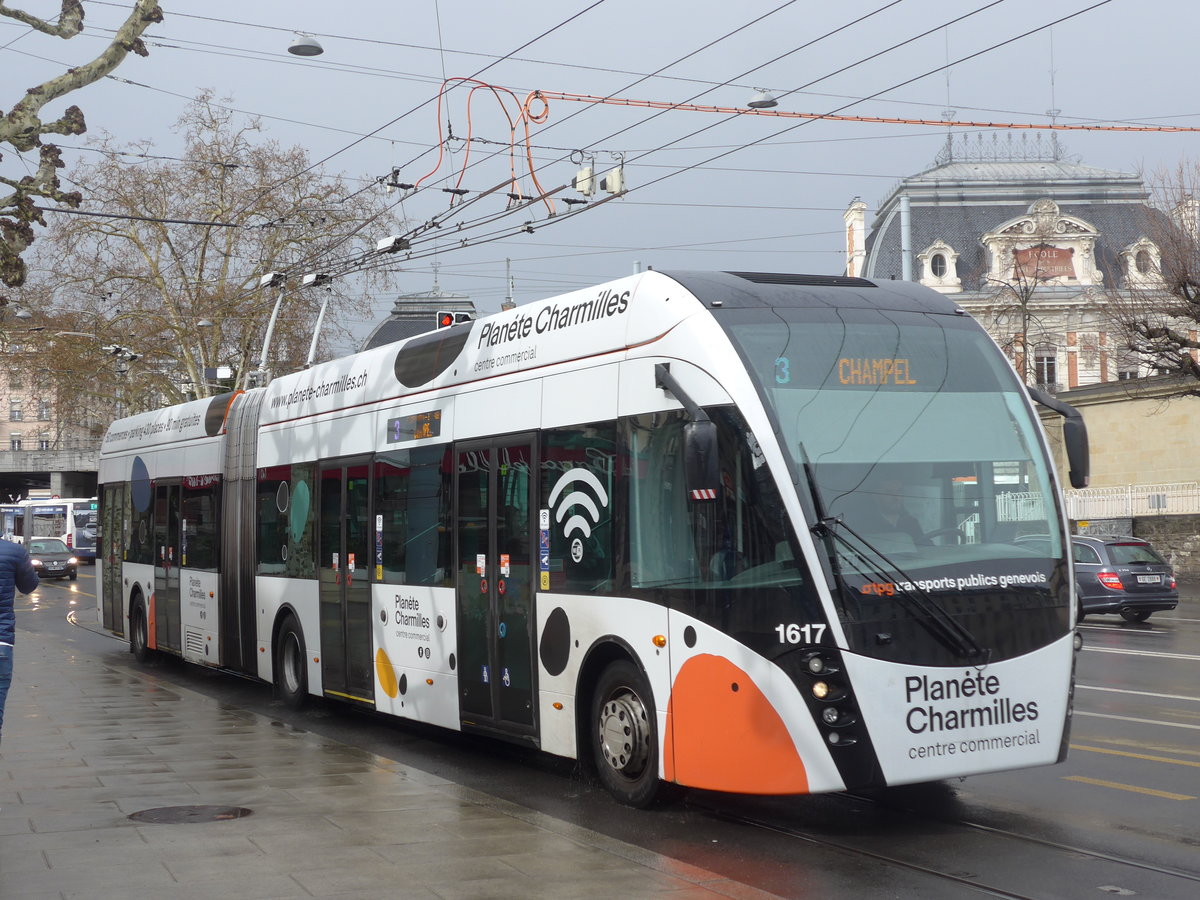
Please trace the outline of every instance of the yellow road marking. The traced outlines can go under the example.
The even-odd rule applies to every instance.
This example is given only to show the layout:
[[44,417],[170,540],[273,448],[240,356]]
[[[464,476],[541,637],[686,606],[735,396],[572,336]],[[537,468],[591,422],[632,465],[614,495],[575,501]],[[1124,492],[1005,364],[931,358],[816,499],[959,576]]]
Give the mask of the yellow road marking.
[[1194,796],[1179,794],[1141,787],[1080,776],[1065,776],[1064,780],[1138,793],[1165,799],[1180,800],[1196,800]]
[[1183,760],[1171,758],[1111,749],[1094,747],[1083,745],[1069,744],[1070,749],[1138,759],[1194,767],[1200,767],[1200,761]]

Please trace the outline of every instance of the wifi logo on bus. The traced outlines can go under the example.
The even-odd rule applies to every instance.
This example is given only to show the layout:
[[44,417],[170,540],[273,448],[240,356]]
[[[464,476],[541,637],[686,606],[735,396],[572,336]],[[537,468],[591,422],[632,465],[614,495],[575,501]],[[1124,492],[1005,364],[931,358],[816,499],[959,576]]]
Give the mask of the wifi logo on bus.
[[[583,468],[572,468],[564,473],[556,482],[548,498],[548,505],[554,512],[555,520],[562,525],[562,534],[567,538],[580,534],[585,538],[591,536],[593,525],[600,522],[601,508],[608,506],[609,497],[602,483],[590,470]],[[571,556],[574,562],[579,563],[583,556],[583,544],[580,536],[575,536],[571,544]]]

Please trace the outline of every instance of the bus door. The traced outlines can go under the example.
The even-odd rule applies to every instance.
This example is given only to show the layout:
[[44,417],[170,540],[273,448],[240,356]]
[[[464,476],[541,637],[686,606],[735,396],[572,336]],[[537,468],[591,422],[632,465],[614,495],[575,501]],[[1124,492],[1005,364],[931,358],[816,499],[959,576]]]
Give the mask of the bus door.
[[126,501],[126,484],[120,483],[103,486],[104,498],[98,541],[98,554],[101,564],[101,606],[103,627],[117,635],[124,636],[125,630],[122,583],[124,533],[123,528],[123,517]]
[[153,546],[154,550],[154,593],[153,616],[157,648],[179,651],[181,647],[180,596],[180,582],[179,567],[181,551],[180,532],[180,513],[181,487],[179,483],[166,483],[157,481],[154,488]]
[[495,442],[460,444],[457,448],[456,523],[459,674],[461,714],[464,723],[519,734],[534,733],[533,680],[533,580],[536,533],[532,498],[534,448],[530,437]]
[[343,699],[374,705],[370,572],[372,529],[369,518],[369,462],[364,459],[322,465],[320,470],[319,529],[318,543],[321,659],[324,694]]

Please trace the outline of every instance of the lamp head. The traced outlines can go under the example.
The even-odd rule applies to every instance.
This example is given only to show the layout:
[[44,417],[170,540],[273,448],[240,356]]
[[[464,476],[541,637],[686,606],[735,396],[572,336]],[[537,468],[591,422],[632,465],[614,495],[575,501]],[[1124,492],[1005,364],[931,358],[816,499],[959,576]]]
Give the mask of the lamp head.
[[763,109],[772,108],[778,105],[778,101],[772,93],[764,89],[757,88],[756,92],[748,102],[747,107],[754,109]]
[[288,48],[288,52],[294,55],[305,57],[311,57],[323,54],[323,47],[312,35],[297,33],[297,36]]

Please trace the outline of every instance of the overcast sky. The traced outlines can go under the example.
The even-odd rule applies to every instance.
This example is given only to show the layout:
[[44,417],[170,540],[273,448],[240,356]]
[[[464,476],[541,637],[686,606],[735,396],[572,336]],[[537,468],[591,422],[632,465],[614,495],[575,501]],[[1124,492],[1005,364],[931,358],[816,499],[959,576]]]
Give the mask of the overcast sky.
[[[1200,103],[1194,93],[1196,6],[1187,0],[1113,0],[1056,25],[895,89],[901,83],[1094,5],[1096,0],[793,2],[778,0],[690,4],[653,0],[528,0],[485,4],[476,0],[353,0],[338,4],[297,0],[161,0],[166,19],[146,34],[150,58],[128,57],[112,78],[65,98],[83,107],[92,133],[105,130],[122,140],[152,139],[161,154],[180,149],[171,127],[190,97],[209,88],[240,111],[261,116],[271,138],[305,147],[326,169],[369,181],[400,166],[402,182],[414,182],[433,169],[439,137],[435,98],[443,77],[473,76],[522,97],[534,90],[743,107],[756,86],[788,93],[777,109],[823,114],[879,93],[844,110],[848,114],[940,120],[948,107],[959,120],[1046,122],[1053,106],[1064,123],[1107,122],[1200,126]],[[945,139],[945,129],[598,106],[551,99],[546,123],[534,126],[535,159],[544,188],[571,182],[580,150],[603,173],[623,154],[629,194],[569,218],[548,219],[542,206],[459,235],[447,234],[438,258],[441,287],[472,296],[483,311],[496,310],[504,296],[505,259],[510,259],[519,303],[629,274],[637,262],[659,269],[716,269],[840,273],[845,262],[841,212],[857,194],[868,203],[870,216],[899,178],[929,168]],[[131,3],[85,0],[88,32],[66,43],[0,18],[1,103],[16,101],[15,85],[31,85],[97,53]],[[1151,173],[1197,155],[1197,134],[1066,133],[1059,136],[1074,159],[1097,168]],[[476,143],[462,185],[474,193],[508,177],[507,146],[509,125],[497,101],[478,90],[469,122],[473,135],[502,145]],[[458,179],[462,142],[423,191],[404,201],[403,212],[415,224],[445,211],[450,195],[437,189]],[[401,291],[427,291],[434,280],[430,257],[404,266]],[[446,106],[455,136],[467,135],[466,89],[450,92]],[[285,52],[296,31],[314,34],[325,54],[304,60]],[[482,199],[453,221],[471,222],[503,212],[506,200],[499,195]],[[476,240],[530,219],[535,231],[461,248],[463,236]],[[11,2],[40,15],[58,10],[57,0]],[[20,177],[19,161],[5,158],[0,173]],[[74,150],[65,155],[68,167],[95,155]],[[373,300],[379,317],[393,304],[390,296]],[[65,146],[85,146],[87,137],[64,139]],[[521,192],[536,192],[526,176]]]

